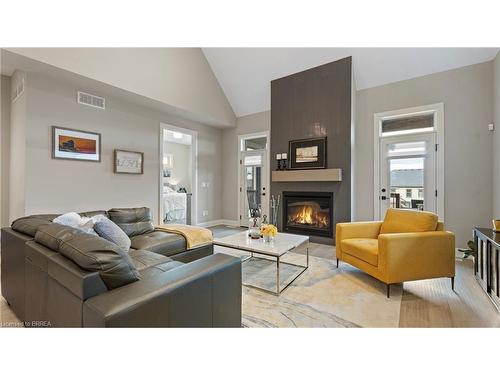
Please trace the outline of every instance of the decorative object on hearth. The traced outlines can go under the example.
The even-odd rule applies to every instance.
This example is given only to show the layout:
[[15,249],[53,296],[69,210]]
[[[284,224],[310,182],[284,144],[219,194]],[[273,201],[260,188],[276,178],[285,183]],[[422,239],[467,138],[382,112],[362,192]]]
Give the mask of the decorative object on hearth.
[[97,133],[53,126],[52,127],[52,158],[57,159],[64,159],[88,161],[99,162],[101,161],[101,135]]
[[287,153],[283,153],[281,154],[282,162],[282,170],[286,170],[287,168]]
[[144,153],[140,152],[122,150],[114,149],[114,173],[125,174],[143,174],[143,157]]
[[272,224],[276,226],[277,224],[277,220],[280,203],[280,195],[277,195],[277,199],[273,194],[271,197],[271,224]]
[[279,171],[282,170],[281,161],[282,157],[280,156],[283,154],[279,153],[277,154],[276,155],[277,165],[277,169],[275,169]]
[[263,238],[263,239],[265,242],[269,242],[273,241],[275,236],[277,235],[278,231],[276,226],[269,224],[268,225],[262,226],[260,230],[260,234],[262,234]]
[[288,167],[290,169],[323,169],[327,167],[326,156],[326,136],[321,138],[316,138],[296,140],[289,141],[289,145],[290,163]]

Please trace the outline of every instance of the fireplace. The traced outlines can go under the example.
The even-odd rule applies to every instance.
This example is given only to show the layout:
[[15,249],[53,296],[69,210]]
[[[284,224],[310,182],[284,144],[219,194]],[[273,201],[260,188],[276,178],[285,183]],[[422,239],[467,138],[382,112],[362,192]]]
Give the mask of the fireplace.
[[283,232],[328,237],[332,238],[333,234],[333,193],[329,192],[283,192]]

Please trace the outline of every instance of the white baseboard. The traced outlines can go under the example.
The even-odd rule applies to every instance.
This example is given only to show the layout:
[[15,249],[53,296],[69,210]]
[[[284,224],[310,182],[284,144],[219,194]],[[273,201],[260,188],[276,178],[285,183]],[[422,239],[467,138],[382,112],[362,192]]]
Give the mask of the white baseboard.
[[210,227],[219,225],[238,226],[239,226],[239,222],[236,220],[216,219],[218,220],[214,220],[200,223],[195,224],[198,226],[205,227]]
[[205,222],[197,223],[196,226],[205,227],[210,227],[218,225],[223,225],[221,219],[217,219],[219,220],[214,220]]
[[232,220],[222,219],[223,225],[231,226],[240,227],[240,224],[238,220]]

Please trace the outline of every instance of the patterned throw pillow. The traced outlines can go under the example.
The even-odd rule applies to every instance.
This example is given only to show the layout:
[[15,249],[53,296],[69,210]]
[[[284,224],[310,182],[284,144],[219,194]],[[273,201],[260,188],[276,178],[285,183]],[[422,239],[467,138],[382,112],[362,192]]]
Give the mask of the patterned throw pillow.
[[94,225],[94,229],[97,234],[101,237],[117,245],[122,251],[128,252],[130,248],[131,244],[131,240],[123,230],[116,224],[105,216],[103,215],[97,215],[92,218]]

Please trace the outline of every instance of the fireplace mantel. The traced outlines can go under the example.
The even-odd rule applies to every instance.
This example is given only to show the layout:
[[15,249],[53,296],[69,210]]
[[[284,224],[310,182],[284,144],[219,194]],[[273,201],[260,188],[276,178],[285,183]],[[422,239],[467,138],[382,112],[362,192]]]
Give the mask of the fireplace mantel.
[[338,182],[342,181],[342,170],[338,168],[332,169],[321,169],[299,170],[272,171],[272,182],[292,182],[327,181]]

